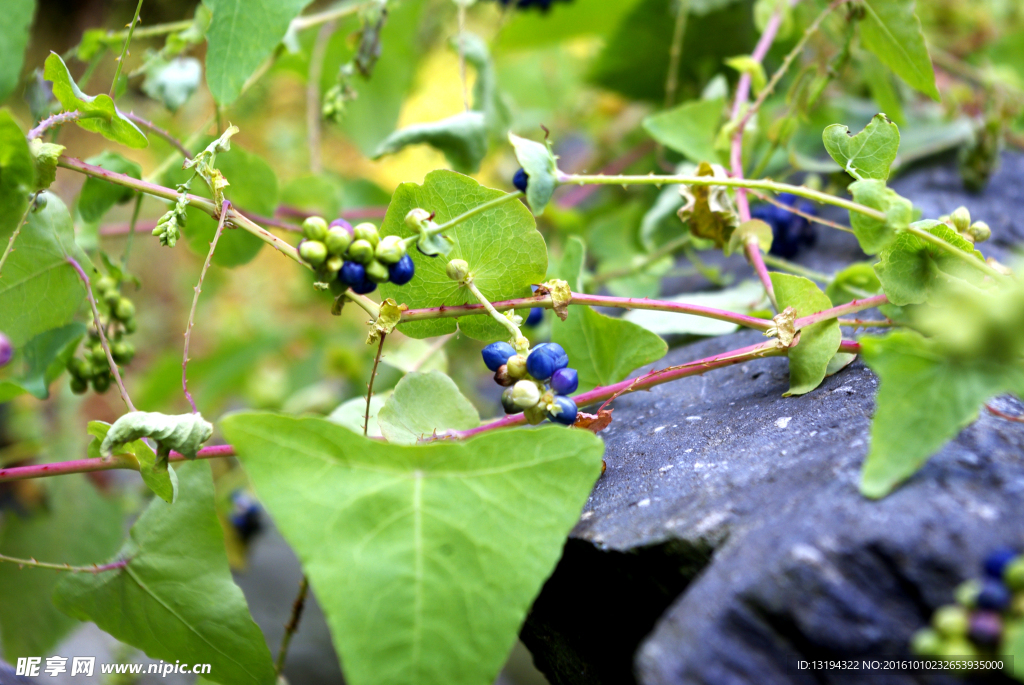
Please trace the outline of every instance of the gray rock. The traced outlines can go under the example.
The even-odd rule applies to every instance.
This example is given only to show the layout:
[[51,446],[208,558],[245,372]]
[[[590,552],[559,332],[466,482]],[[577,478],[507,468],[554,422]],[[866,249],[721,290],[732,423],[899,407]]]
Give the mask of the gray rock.
[[[605,432],[607,470],[594,489],[558,567],[535,604],[521,634],[539,667],[555,685],[616,683],[673,684],[946,682],[903,674],[809,672],[797,669],[798,659],[908,655],[909,636],[927,623],[934,608],[950,602],[956,584],[979,573],[980,560],[994,546],[1024,546],[1024,427],[985,413],[900,490],[882,501],[866,501],[857,491],[860,466],[867,450],[877,377],[857,361],[804,397],[782,398],[788,385],[787,360],[776,358],[741,364],[617,399],[612,424]],[[764,340],[749,330],[672,351],[657,367],[682,363]],[[1001,399],[1005,411],[1022,411],[1019,402]]]

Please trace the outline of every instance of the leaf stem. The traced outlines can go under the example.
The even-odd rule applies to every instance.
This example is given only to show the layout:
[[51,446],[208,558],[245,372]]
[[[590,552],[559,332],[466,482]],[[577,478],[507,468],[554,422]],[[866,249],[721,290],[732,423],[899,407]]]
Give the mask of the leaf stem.
[[128,53],[128,49],[130,45],[136,26],[138,23],[140,13],[144,0],[139,0],[134,16],[128,30],[127,36],[123,45],[121,54],[117,60],[117,65],[114,76],[109,95],[112,99],[116,99],[115,95],[117,83],[122,70],[124,60]]
[[289,620],[285,627],[275,666],[276,675],[280,678],[283,672],[290,643],[293,636],[297,631],[300,619],[303,612],[305,602],[308,591],[308,577],[304,574],[301,579],[298,592],[293,602],[291,615]]
[[923,240],[954,256],[991,277],[998,282],[1004,281],[1005,276],[994,269],[987,263],[979,259],[973,254],[964,251],[926,230],[911,225],[904,228],[903,230]]
[[678,78],[684,38],[691,0],[678,0],[676,11],[677,12],[669,55],[668,73],[666,79],[664,108],[668,109],[674,105],[678,84]]
[[147,129],[170,144],[187,159],[192,156],[190,152],[181,141],[177,139],[165,129],[138,115],[133,112],[123,113],[126,118]]
[[124,251],[121,258],[122,269],[127,270],[127,265],[134,242],[134,236],[136,227],[140,213],[144,195],[138,193],[135,198],[135,202],[131,219],[129,225],[128,237]]
[[[192,26],[194,20],[190,19],[173,22],[163,23],[141,28],[137,28],[134,33],[134,38],[145,38],[154,37],[185,30]],[[125,29],[120,31],[108,33],[102,40],[106,43],[113,44],[125,38],[129,35],[129,29]]]
[[17,226],[10,237],[7,245],[0,259],[0,278],[2,274],[3,267],[9,256],[14,250],[14,244],[22,228],[27,221],[28,216],[32,209],[35,202],[35,198],[38,194],[37,192],[29,201],[28,205]]
[[512,334],[513,345],[517,341],[524,337],[519,327],[514,323],[509,318],[497,311],[490,301],[485,297],[473,281],[471,277],[465,280],[464,284],[473,294],[481,304],[488,314]]
[[23,559],[0,554],[0,562],[14,563],[23,566],[69,572],[74,573],[91,573],[96,574],[107,571],[120,569],[126,567],[130,561],[127,560],[120,560],[106,564],[100,565],[94,564],[90,566],[72,566],[66,563],[62,564],[54,563],[40,562],[34,559]]
[[368,429],[374,381],[377,375],[379,364],[382,356],[382,352],[387,333],[382,331],[379,338],[378,349],[375,356],[370,379],[367,385],[368,389],[366,401],[366,406],[364,420],[364,437],[368,436]]
[[[494,199],[481,204],[455,217],[444,223],[425,230],[423,235],[431,236],[440,234],[475,216],[522,196],[523,192],[517,191],[512,193],[507,193]],[[405,239],[407,249],[416,245],[420,238],[420,233]]]
[[338,7],[315,14],[297,17],[293,19],[289,27],[289,31],[299,31],[334,20],[337,20],[356,13],[365,6],[372,3],[368,2],[356,3],[346,2],[340,4]]
[[801,210],[795,207],[786,204],[768,195],[755,191],[750,192],[761,200],[801,217],[811,222],[817,223],[831,227],[838,230],[852,234],[853,230],[849,227],[838,223]]
[[763,261],[768,265],[776,269],[797,275],[805,277],[811,280],[827,284],[833,281],[833,277],[818,271],[810,269],[769,253],[763,254]]
[[306,108],[307,142],[309,153],[309,165],[311,173],[319,175],[322,171],[321,140],[321,99],[320,84],[327,50],[331,37],[336,30],[337,20],[332,20],[323,24],[318,32],[311,52],[308,73],[306,93]]
[[[139,470],[138,461],[115,455],[110,460],[91,458],[59,462],[0,468],[0,483],[61,475],[111,470]],[[235,451],[232,445],[219,445],[201,448],[197,454],[199,458],[205,459],[235,456]],[[169,457],[169,462],[178,462],[188,460],[185,456],[172,450]]]
[[831,319],[844,315],[873,308],[888,303],[887,295],[881,294],[866,298],[859,299],[800,318],[795,321],[795,328],[799,330],[812,324]]
[[109,367],[115,380],[122,399],[127,408],[131,412],[137,411],[132,402],[126,390],[117,365],[112,357],[104,328],[100,323],[100,317],[91,286],[90,279],[81,266],[72,256],[67,255],[66,260],[75,270],[86,287],[88,299],[92,309],[95,325],[100,338],[101,345],[107,359]]

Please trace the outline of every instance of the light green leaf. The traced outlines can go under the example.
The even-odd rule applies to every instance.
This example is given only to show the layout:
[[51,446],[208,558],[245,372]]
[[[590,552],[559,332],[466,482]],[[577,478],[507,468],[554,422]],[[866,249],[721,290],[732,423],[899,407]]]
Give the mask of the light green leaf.
[[214,15],[207,31],[206,80],[211,93],[219,105],[229,105],[238,98],[245,83],[270,56],[286,34],[290,23],[311,0],[204,0]]
[[76,322],[39,334],[18,350],[9,368],[13,369],[21,367],[22,371],[13,377],[0,379],[0,403],[26,392],[39,399],[47,399],[49,395],[49,385],[61,375],[68,360],[74,353],[85,332],[85,325]]
[[[78,212],[84,220],[91,223],[100,220],[113,205],[127,202],[133,198],[136,192],[131,189],[89,175],[84,182],[78,201]],[[108,170],[127,175],[136,179],[141,179],[141,166],[114,152],[105,151],[99,155],[86,160],[89,164],[96,165]]]
[[481,37],[469,32],[462,32],[451,39],[450,44],[458,52],[461,38],[462,53],[467,63],[473,66],[477,74],[473,92],[473,109],[483,113],[489,135],[495,139],[505,138],[512,116],[497,87],[497,79],[487,43]]
[[163,103],[166,108],[173,112],[177,111],[191,96],[198,88],[202,78],[202,65],[199,60],[191,57],[178,57],[168,61],[158,56],[146,63],[144,72],[146,77],[142,87],[147,96]]
[[39,334],[71,323],[85,299],[85,288],[74,269],[67,261],[68,256],[74,257],[89,274],[92,264],[75,243],[71,219],[67,209],[59,197],[50,193],[46,207],[31,213],[16,242],[16,248],[9,256],[0,279],[0,329],[6,333],[15,347],[21,347]]
[[28,196],[35,188],[35,169],[33,159],[24,133],[12,117],[9,110],[3,108],[0,112],[0,245],[6,248],[8,238],[16,228],[28,205]]
[[903,198],[887,187],[884,181],[874,179],[853,182],[848,188],[855,202],[886,213],[887,218],[884,222],[854,211],[850,212],[851,225],[862,250],[869,255],[877,254],[894,240],[898,231],[909,225],[913,217],[913,207],[910,201]]
[[387,682],[396,685],[489,685],[506,659],[531,602],[554,567],[601,468],[602,442],[590,432],[554,427],[486,434],[464,442],[439,442],[423,446],[401,446],[367,440],[325,420],[249,413],[226,416],[220,424],[279,529],[298,555],[324,611],[349,684],[358,685]]
[[[891,304],[899,306],[927,302],[935,290],[945,284],[949,278],[959,278],[975,284],[981,284],[982,277],[979,272],[957,257],[909,233],[901,233],[890,245],[879,254],[879,261],[874,268],[881,285]],[[958,249],[973,255],[983,262],[984,258],[972,244],[947,225],[936,221],[926,220],[912,224],[944,240]]]
[[108,139],[133,148],[143,148],[148,146],[148,140],[138,127],[118,111],[109,95],[103,94],[92,96],[86,95],[77,86],[60,56],[51,52],[44,64],[44,78],[53,83],[53,94],[66,111],[78,110],[82,115],[76,122],[83,129],[100,134]]
[[915,0],[864,0],[865,18],[860,22],[861,40],[862,44],[912,87],[938,101],[940,97],[935,81],[934,72],[922,32],[920,22],[914,11]]
[[[838,320],[832,319],[801,328],[799,343],[789,350],[790,388],[783,396],[801,395],[815,389],[824,378],[830,361],[838,350],[841,342],[841,332]],[[810,279],[788,274],[772,273],[771,278],[780,311],[792,306],[796,311],[797,319],[833,307],[828,298]]]
[[513,146],[518,160],[528,177],[526,196],[531,209],[535,215],[540,216],[543,212],[557,186],[557,163],[552,151],[548,145],[525,139],[510,133],[509,140]]
[[[366,418],[366,397],[354,397],[342,403],[326,418],[333,423],[340,425],[359,435],[363,435]],[[377,418],[381,409],[392,394],[391,390],[373,394],[370,404],[369,421],[367,437],[383,437]]]
[[378,420],[383,436],[392,444],[414,445],[422,438],[442,433],[447,430],[462,430],[477,427],[480,422],[479,414],[473,405],[460,391],[452,379],[437,370],[427,373],[411,372],[401,379],[379,413]]
[[126,443],[147,437],[152,439],[156,442],[159,454],[165,456],[173,449],[191,459],[195,459],[202,444],[212,436],[213,426],[198,414],[167,415],[154,412],[142,412],[136,411],[123,415],[111,426],[100,447],[100,453],[104,456],[110,456],[117,449]]
[[[627,321],[637,324],[658,335],[686,335],[717,336],[735,332],[740,326],[731,322],[677,313],[651,310],[630,310],[622,318]],[[737,312],[748,312],[761,306],[767,300],[762,286],[758,281],[748,280],[730,288],[710,293],[688,293],[674,297],[662,298],[666,301],[686,303]]]
[[4,5],[4,18],[0,25],[0,55],[4,56],[0,63],[0,101],[5,100],[15,90],[20,78],[25,52],[31,32],[30,28],[36,6],[35,0],[5,0]]
[[212,664],[208,679],[223,684],[273,685],[276,680],[271,655],[260,629],[251,618],[244,596],[232,579],[223,540],[223,532],[215,511],[213,481],[208,463],[184,463],[177,468],[181,489],[179,500],[173,505],[155,498],[132,527],[129,538],[111,561],[127,560],[125,567],[96,574],[64,575],[54,593],[54,602],[61,611],[81,620],[93,621],[108,634],[145,652],[151,658],[172,662],[177,660]]
[[[116,550],[123,536],[121,509],[117,501],[104,499],[83,474],[46,479],[47,507],[38,508],[28,517],[6,514],[0,527],[0,554],[22,558],[34,558],[40,561],[78,565],[100,564]],[[15,662],[17,658],[50,654],[59,641],[78,625],[75,620],[63,614],[54,607],[51,597],[61,573],[33,568],[21,568],[11,563],[0,563],[0,585],[3,589],[3,599],[0,603],[0,632],[4,659]]]
[[427,372],[435,370],[448,374],[448,358],[444,349],[436,346],[434,341],[408,339],[401,342],[397,348],[390,348],[390,342],[388,353],[382,357],[382,363],[407,373],[414,371]]
[[881,284],[871,264],[866,261],[852,264],[836,274],[833,280],[826,288],[825,293],[834,306],[847,303],[853,300],[872,296],[881,292]]
[[[169,467],[166,459],[160,459],[142,439],[119,444],[113,450],[113,454],[133,457],[144,483],[158,496],[169,503],[173,503],[177,499],[178,489],[178,479],[175,471]],[[90,421],[86,432],[95,439],[88,444],[88,457],[93,458],[102,458],[101,445],[110,431],[110,424],[100,421]]]
[[[428,258],[413,248],[410,253],[417,269],[412,282],[400,287],[389,284],[381,284],[382,297],[389,297],[412,308],[418,308],[477,303],[476,298],[465,288],[448,278],[445,270],[448,259],[463,259],[467,262],[476,285],[490,302],[530,296],[532,292],[529,286],[543,282],[547,266],[547,251],[543,240],[528,209],[519,200],[511,200],[469,218],[446,233],[453,240],[453,249],[447,258]],[[420,208],[436,213],[435,221],[440,224],[481,204],[505,195],[502,191],[486,188],[470,178],[447,170],[438,170],[427,174],[423,185],[401,184],[395,192],[380,230],[380,235],[413,235],[403,219],[411,209]],[[488,342],[507,338],[508,331],[488,316],[466,316],[404,323],[399,325],[400,331],[414,338],[426,338],[454,332],[457,324],[461,332],[474,339]]]
[[880,111],[885,112],[888,117],[899,126],[906,126],[906,120],[902,100],[895,86],[892,74],[880,61],[874,54],[862,50],[857,55],[861,71],[870,93]]
[[724,60],[725,64],[734,69],[741,74],[749,74],[751,77],[751,85],[755,95],[763,89],[767,83],[767,77],[764,68],[763,63],[749,55],[741,55]]
[[880,380],[871,434],[871,447],[862,471],[861,491],[866,497],[881,498],[914,473],[949,440],[975,420],[983,403],[995,395],[1024,386],[1024,373],[1020,368],[994,363],[982,357],[962,362],[954,362],[944,357],[934,343],[911,331],[898,331],[881,338],[866,337],[861,339],[861,354],[866,364],[878,375]]
[[656,141],[698,163],[703,161],[716,162],[720,161],[715,148],[715,140],[723,115],[724,101],[723,97],[707,100],[696,100],[684,103],[672,109],[645,117],[643,127]]
[[759,219],[751,219],[739,225],[730,236],[729,241],[722,250],[726,256],[736,253],[744,253],[747,241],[756,240],[760,250],[766,254],[770,251],[773,240],[773,230],[767,223]]
[[474,173],[479,170],[480,163],[487,151],[487,130],[484,114],[476,111],[460,113],[439,121],[408,126],[394,132],[379,145],[372,156],[375,160],[385,155],[396,153],[409,145],[420,144],[427,144],[442,152],[455,170],[464,173]]
[[34,138],[29,143],[29,148],[32,155],[35,172],[35,181],[34,190],[45,190],[55,181],[57,164],[60,156],[66,148],[61,145],[44,142],[38,138]]
[[841,124],[833,124],[825,128],[823,134],[824,145],[831,157],[851,175],[858,180],[867,179],[887,180],[889,176],[890,168],[896,158],[899,148],[900,136],[898,127],[883,114],[876,114],[865,128],[855,135],[851,135],[849,128]]
[[[579,376],[579,392],[585,392],[596,387],[612,384],[624,379],[635,369],[660,359],[667,351],[667,344],[658,335],[630,321],[613,318],[597,312],[588,306],[572,306],[565,322],[555,319],[552,324],[552,341],[561,345],[566,351]],[[580,291],[585,253],[584,243],[578,238],[574,236],[567,241],[557,276],[567,281],[574,291]]]

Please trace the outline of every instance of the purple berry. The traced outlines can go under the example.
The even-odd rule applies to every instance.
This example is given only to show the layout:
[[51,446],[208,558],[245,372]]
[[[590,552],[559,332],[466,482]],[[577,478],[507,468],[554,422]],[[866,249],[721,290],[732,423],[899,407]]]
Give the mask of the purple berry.
[[482,355],[485,365],[492,371],[497,372],[499,368],[506,364],[507,360],[516,354],[515,350],[508,342],[495,342],[483,348]]
[[348,233],[353,234],[353,228],[349,222],[342,218],[338,218],[329,223],[329,229],[340,226],[344,228]]
[[978,611],[971,614],[968,632],[968,638],[979,646],[992,648],[998,646],[1002,635],[1003,626],[1001,617],[998,613],[989,611]]
[[4,334],[0,332],[0,367],[7,365],[11,360],[14,354],[14,349],[8,337]]
[[552,390],[559,395],[568,395],[576,391],[578,387],[578,374],[576,370],[568,367],[556,370],[552,375],[550,382]]

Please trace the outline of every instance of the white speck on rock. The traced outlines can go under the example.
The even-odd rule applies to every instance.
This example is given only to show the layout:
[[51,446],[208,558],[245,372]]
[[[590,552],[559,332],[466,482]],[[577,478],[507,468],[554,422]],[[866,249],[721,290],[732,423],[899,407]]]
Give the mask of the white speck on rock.
[[844,392],[848,394],[856,394],[855,390],[852,386],[848,385],[844,385],[831,391],[834,393],[840,392]]
[[775,422],[776,426],[781,429],[786,429],[793,417],[779,417]]
[[665,429],[667,427],[665,426],[659,426],[654,429],[655,434]]
[[659,472],[665,472],[674,468],[674,464],[669,464],[664,466],[659,469]]
[[685,450],[686,453],[690,453],[694,450],[691,448]]
[[644,499],[639,501],[636,506],[639,507],[646,507],[650,505],[651,501],[648,497]]
[[861,439],[856,439],[850,443],[850,447],[856,447],[860,446],[864,444],[864,441]]
[[813,437],[817,435],[818,431],[814,430],[816,431],[812,431],[809,433],[809,437]]
[[685,418],[688,421],[698,421],[702,420],[702,416],[689,416]]
[[592,517],[594,513],[592,510],[581,513],[581,520],[586,520]]

